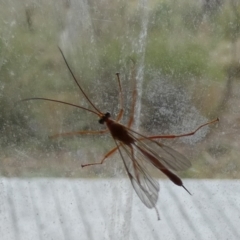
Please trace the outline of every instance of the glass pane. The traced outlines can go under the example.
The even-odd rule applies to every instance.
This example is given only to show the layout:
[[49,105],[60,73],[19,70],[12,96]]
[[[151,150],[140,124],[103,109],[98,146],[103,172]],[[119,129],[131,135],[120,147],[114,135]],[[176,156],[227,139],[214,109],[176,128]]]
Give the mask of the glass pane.
[[[4,225],[0,232],[6,239],[20,238],[25,239],[77,239],[81,236],[85,239],[214,239],[238,239],[240,234],[236,225],[240,206],[238,200],[239,172],[239,82],[240,4],[238,0],[222,1],[127,0],[64,0],[60,1],[38,0],[0,0],[0,148],[0,171],[3,190],[0,194],[0,225]],[[108,118],[107,111],[125,127],[109,127],[108,132],[104,132]],[[221,120],[203,127],[193,134],[199,126],[217,118]],[[180,177],[192,196],[171,181],[181,186]],[[81,167],[86,164],[99,162],[107,156],[103,164]],[[161,222],[157,222],[156,208],[161,218]],[[104,124],[99,124],[99,118],[104,117]],[[129,139],[125,138],[123,130],[127,131]],[[178,137],[188,133],[192,136]],[[120,73],[120,82],[115,73]],[[156,198],[149,194],[157,194]],[[119,144],[117,149],[115,139]]]

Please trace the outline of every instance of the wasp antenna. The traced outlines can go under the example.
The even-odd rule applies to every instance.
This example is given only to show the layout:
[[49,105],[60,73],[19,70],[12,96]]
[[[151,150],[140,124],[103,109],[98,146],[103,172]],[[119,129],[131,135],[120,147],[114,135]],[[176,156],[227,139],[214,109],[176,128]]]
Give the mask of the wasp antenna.
[[93,103],[89,98],[82,88],[74,74],[64,54],[60,47],[58,46],[60,52],[67,67],[73,79],[77,85],[79,89],[82,93],[93,108],[100,114],[102,114],[101,112]]

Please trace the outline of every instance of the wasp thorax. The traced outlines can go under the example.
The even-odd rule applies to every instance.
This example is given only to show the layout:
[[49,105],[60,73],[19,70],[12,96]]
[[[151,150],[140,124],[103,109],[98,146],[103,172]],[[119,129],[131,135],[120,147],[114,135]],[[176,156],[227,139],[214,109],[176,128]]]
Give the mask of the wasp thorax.
[[110,115],[111,116],[109,112],[106,112],[99,120],[98,122],[101,124],[105,124],[104,123],[109,117],[110,119]]

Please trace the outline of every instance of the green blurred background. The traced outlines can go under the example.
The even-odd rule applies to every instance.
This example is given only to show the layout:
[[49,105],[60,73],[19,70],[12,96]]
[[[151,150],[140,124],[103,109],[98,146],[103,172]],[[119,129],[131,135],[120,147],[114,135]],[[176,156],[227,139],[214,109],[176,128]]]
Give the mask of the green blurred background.
[[[235,0],[226,1],[156,0],[143,1],[120,0],[116,1],[104,0],[75,1],[65,0],[58,1],[38,0],[16,0],[8,1],[0,0],[0,142],[1,146],[0,159],[0,175],[8,177],[110,177],[122,174],[123,167],[116,154],[102,166],[98,166],[85,169],[81,169],[81,163],[98,161],[114,145],[109,136],[81,136],[53,139],[48,137],[56,133],[91,129],[97,131],[105,128],[98,124],[96,116],[81,110],[62,105],[42,101],[18,102],[22,99],[32,97],[44,97],[61,100],[89,107],[71,77],[58,49],[60,46],[86,93],[103,112],[108,111],[115,117],[118,111],[118,88],[115,73],[120,71],[123,88],[125,114],[123,120],[124,124],[131,113],[130,109],[133,77],[137,79],[139,96],[136,104],[140,112],[136,113],[137,122],[135,126],[146,135],[155,134],[181,133],[194,130],[198,125],[216,117],[220,117],[220,123],[205,129],[194,137],[175,141],[169,140],[165,143],[189,156],[194,167],[180,176],[194,178],[240,178],[239,163],[240,150],[239,138],[240,116],[239,109],[240,87],[239,83],[240,73],[239,53],[240,37],[240,2]],[[152,174],[158,177],[158,172]]]

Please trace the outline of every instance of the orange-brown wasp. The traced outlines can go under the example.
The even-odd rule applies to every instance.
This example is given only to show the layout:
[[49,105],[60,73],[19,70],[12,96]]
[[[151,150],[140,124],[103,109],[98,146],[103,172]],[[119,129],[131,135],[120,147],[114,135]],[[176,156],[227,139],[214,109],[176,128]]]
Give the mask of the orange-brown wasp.
[[159,183],[149,175],[144,163],[149,163],[161,171],[175,184],[182,187],[190,194],[191,194],[185,187],[181,179],[173,171],[186,170],[191,166],[191,162],[183,155],[177,151],[157,141],[159,139],[166,138],[170,139],[194,135],[200,128],[218,121],[218,119],[216,119],[201,125],[195,130],[189,133],[174,135],[164,135],[145,136],[131,129],[134,119],[134,112],[136,101],[137,90],[136,89],[136,79],[132,97],[133,101],[131,109],[132,114],[126,126],[119,123],[123,115],[123,98],[122,87],[119,73],[116,74],[119,89],[120,109],[115,121],[111,117],[110,112],[103,113],[96,107],[86,94],[82,88],[70,67],[61,49],[59,48],[66,65],[74,81],[90,105],[92,109],[66,102],[47,98],[28,98],[21,101],[37,100],[41,100],[64,104],[90,112],[98,116],[99,118],[98,122],[107,126],[106,130],[96,131],[82,131],[57,134],[51,137],[53,138],[61,136],[66,136],[88,134],[100,134],[110,132],[116,146],[105,155],[100,162],[84,164],[80,165],[83,167],[102,164],[105,160],[117,151],[118,151],[122,159],[128,176],[135,191],[146,207],[151,208],[155,208],[159,220],[159,215],[156,206],[159,190]]

